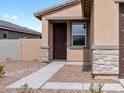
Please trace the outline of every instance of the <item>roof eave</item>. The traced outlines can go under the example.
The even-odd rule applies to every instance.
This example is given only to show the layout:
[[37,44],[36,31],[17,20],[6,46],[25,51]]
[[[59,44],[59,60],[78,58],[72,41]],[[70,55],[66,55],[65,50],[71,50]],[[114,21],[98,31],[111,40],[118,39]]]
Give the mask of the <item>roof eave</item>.
[[72,0],[71,2],[67,2],[60,4],[56,6],[51,7],[40,11],[34,13],[33,15],[37,18],[41,20],[42,20],[41,17],[42,15],[52,12],[56,10],[61,9],[70,5],[72,5],[80,2],[80,0]]
[[33,15],[40,20],[42,20],[41,17],[41,15],[37,14],[34,13]]
[[7,27],[0,26],[0,29],[11,30],[9,31],[17,32],[18,30],[19,33],[23,33],[35,35],[39,35],[40,37],[41,33],[39,32],[34,32],[34,33],[23,31],[25,30],[21,30],[21,31],[18,29]]

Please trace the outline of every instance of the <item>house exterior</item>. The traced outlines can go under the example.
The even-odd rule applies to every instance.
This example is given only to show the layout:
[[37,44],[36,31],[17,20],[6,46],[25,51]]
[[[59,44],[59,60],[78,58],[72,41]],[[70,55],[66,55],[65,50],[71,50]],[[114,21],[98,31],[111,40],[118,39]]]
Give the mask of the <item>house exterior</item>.
[[9,22],[4,21],[0,20],[0,39],[16,39],[23,38],[34,39],[32,38],[36,39],[41,38],[41,33],[38,32],[27,28],[16,25]]
[[42,42],[41,51],[42,61],[47,61],[47,62],[58,59],[63,59],[67,61],[68,62],[82,62],[85,64],[91,64],[92,66],[92,74],[94,78],[110,78],[115,79],[124,77],[124,38],[124,4],[124,0],[84,0],[83,3],[83,11],[80,0],[69,0],[66,2],[44,10],[39,11],[33,14],[42,21]]

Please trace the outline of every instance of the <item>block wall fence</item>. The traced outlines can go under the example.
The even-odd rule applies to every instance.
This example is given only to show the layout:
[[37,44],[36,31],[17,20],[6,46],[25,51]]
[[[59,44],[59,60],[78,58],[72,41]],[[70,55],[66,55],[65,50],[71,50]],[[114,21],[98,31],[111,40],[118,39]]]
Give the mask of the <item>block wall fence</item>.
[[31,60],[29,61],[37,60],[41,60],[41,46],[42,40],[40,39],[12,39],[8,40],[0,40],[0,60],[22,60],[27,61]]

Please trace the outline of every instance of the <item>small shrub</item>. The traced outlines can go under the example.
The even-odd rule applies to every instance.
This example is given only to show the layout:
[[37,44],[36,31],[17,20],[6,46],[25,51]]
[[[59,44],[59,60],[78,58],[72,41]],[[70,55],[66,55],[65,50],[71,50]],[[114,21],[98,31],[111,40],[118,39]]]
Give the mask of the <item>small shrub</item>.
[[91,93],[101,93],[103,85],[105,84],[101,83],[97,83],[99,84],[95,83],[91,83],[91,85],[89,89]]
[[29,84],[26,84],[22,86],[22,90],[21,93],[31,93],[31,88],[27,85]]
[[4,65],[0,65],[0,78],[4,76],[5,74]]

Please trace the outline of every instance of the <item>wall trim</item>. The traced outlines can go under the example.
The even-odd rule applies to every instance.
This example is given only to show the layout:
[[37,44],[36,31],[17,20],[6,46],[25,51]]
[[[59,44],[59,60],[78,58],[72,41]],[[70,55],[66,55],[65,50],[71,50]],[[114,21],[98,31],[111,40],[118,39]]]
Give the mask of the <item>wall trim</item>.
[[66,16],[62,17],[64,16],[54,17],[49,16],[45,18],[47,19],[45,20],[80,20],[89,21],[89,18],[82,18],[82,16],[80,16],[70,17]]
[[124,3],[124,0],[115,0],[116,3]]
[[41,46],[41,49],[49,49],[51,47],[47,46]]
[[119,50],[119,46],[117,45],[94,45],[93,44],[92,49],[98,49],[105,50],[103,49],[108,50]]

